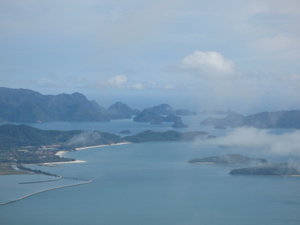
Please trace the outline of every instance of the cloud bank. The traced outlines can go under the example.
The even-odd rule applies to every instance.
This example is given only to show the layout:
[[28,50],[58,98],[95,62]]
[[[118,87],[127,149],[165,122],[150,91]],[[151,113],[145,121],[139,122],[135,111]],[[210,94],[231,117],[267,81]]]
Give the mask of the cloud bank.
[[259,151],[268,153],[272,154],[283,155],[300,155],[300,131],[295,131],[290,133],[278,134],[271,133],[267,130],[258,129],[254,128],[248,128],[242,127],[244,128],[237,128],[232,131],[224,136],[220,137],[209,141],[210,144],[232,147],[237,147],[254,148],[259,149]]

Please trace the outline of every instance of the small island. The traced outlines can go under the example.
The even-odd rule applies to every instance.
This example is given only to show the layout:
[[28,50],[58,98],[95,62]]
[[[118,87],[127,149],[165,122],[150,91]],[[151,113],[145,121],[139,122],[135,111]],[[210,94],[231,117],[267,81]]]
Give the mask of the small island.
[[149,108],[144,109],[144,110],[136,115],[133,119],[134,122],[138,122],[154,124],[160,124],[164,122],[169,122],[173,123],[172,127],[175,128],[186,128],[187,126],[188,125],[184,124],[180,116],[176,115],[172,108],[172,107],[167,104],[163,104]]
[[259,158],[252,158],[238,154],[228,154],[226,155],[214,156],[196,159],[189,160],[189,163],[199,164],[202,163],[211,163],[215,164],[232,165],[236,165],[255,164],[263,164],[267,163],[267,160]]
[[288,163],[274,163],[270,164],[267,164],[262,166],[243,168],[235,169],[231,170],[229,174],[232,175],[268,175],[287,176],[300,176],[300,171],[298,167],[293,165],[291,165]]

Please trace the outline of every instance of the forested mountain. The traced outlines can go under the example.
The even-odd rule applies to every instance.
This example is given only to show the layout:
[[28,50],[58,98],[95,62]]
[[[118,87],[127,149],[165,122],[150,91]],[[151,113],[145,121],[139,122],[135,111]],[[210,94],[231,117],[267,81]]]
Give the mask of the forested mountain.
[[128,119],[133,117],[131,116],[133,116],[140,112],[137,110],[132,109],[127,105],[121,102],[116,102],[107,109],[107,113],[108,113],[111,119]]
[[43,95],[35,91],[24,89],[15,89],[0,87],[0,120],[4,121],[19,122],[38,122],[61,121],[108,121],[110,118],[105,109],[94,101],[90,101],[83,95],[79,93],[51,95]]
[[0,150],[8,148],[15,148],[25,146],[35,146],[48,145],[59,144],[66,147],[78,147],[97,144],[108,144],[120,142],[123,140],[118,136],[113,134],[97,131],[83,131],[77,130],[65,131],[47,130],[43,130],[35,128],[30,126],[24,125],[18,125],[7,124],[0,126]]

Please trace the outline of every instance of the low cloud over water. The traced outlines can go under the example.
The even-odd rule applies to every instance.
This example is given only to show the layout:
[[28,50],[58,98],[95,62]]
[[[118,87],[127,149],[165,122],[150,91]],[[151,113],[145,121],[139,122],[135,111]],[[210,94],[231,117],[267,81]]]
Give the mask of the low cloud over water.
[[231,147],[229,146],[236,147],[244,147],[248,149],[250,147],[257,148],[262,152],[281,155],[300,155],[300,132],[298,130],[286,133],[278,134],[271,133],[269,130],[262,129],[250,128],[243,127],[241,128],[237,128],[231,131],[227,134],[208,141],[206,142],[210,144]]

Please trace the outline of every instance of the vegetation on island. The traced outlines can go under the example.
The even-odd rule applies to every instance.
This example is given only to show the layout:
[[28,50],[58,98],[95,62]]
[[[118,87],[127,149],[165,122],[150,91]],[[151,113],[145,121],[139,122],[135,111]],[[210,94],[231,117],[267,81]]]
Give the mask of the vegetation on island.
[[292,110],[288,111],[264,112],[246,116],[233,112],[229,112],[225,118],[207,118],[206,120],[202,121],[202,125],[212,125],[212,126],[225,128],[226,127],[237,127],[246,126],[260,128],[291,128],[300,129],[300,110]]
[[[20,125],[7,124],[0,126],[0,163],[13,164],[30,164],[35,163],[58,162],[74,161],[74,159],[61,157],[55,153],[62,150],[67,151],[71,151],[75,148],[98,145],[111,144],[125,142],[131,142],[136,143],[154,141],[190,141],[196,138],[211,138],[212,136],[205,132],[188,132],[182,133],[175,131],[157,132],[149,130],[138,134],[123,137],[109,133],[97,131],[82,131],[78,130],[66,131],[42,130],[25,125]],[[10,168],[7,168],[6,171]]]
[[171,122],[173,123],[172,127],[175,128],[183,128],[187,127],[187,125],[183,123],[183,122],[180,116],[176,115],[176,113],[170,105],[166,104],[162,104],[156,106],[144,109],[143,111],[139,113],[134,117],[133,121],[137,122],[141,122],[155,124],[160,124],[164,122]]
[[81,131],[77,130],[73,131],[64,131],[42,130],[25,125],[18,125],[7,124],[0,126],[0,162],[13,163],[35,163],[52,162],[73,161],[74,159],[64,158],[55,154],[61,150],[71,150],[77,147],[81,147],[91,145],[109,144],[121,142],[122,138],[116,135],[98,131]]
[[300,167],[299,163],[293,162],[295,163],[269,163],[266,159],[258,158],[253,158],[245,156],[238,154],[229,154],[225,155],[215,156],[189,160],[189,163],[197,164],[206,163],[210,163],[222,165],[233,166],[251,165],[251,167],[237,168],[232,169],[229,173],[231,175],[278,175],[276,176],[285,175],[300,175]]
[[287,163],[270,163],[272,164],[268,164],[260,166],[244,168],[240,168],[231,170],[230,173],[232,175],[278,175],[276,176],[285,175],[300,175],[299,165],[295,165]]
[[238,165],[257,164],[262,164],[267,163],[267,160],[266,159],[258,158],[253,158],[241,155],[242,154],[228,154],[226,155],[214,156],[201,158],[197,158],[195,159],[189,160],[189,163],[211,163],[227,165]]
[[160,132],[149,130],[142,132],[135,135],[129,136],[124,137],[124,140],[135,143],[147,142],[162,141],[191,141],[197,138],[211,138],[214,136],[210,136],[208,133],[199,131],[191,132],[186,132],[182,133],[177,131],[170,131]]
[[108,107],[107,111],[111,119],[129,119],[133,117],[135,115],[139,113],[139,110],[132,109],[127,105],[121,102],[117,102],[115,103],[109,107]]

